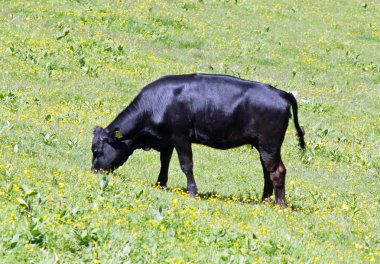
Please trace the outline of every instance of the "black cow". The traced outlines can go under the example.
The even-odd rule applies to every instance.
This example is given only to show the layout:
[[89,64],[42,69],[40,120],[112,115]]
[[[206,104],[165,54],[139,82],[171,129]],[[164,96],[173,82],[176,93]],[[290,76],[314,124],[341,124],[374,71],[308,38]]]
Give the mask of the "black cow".
[[259,152],[265,180],[262,199],[267,201],[275,191],[275,203],[284,206],[285,196],[285,174],[286,170],[281,158],[280,150],[291,115],[290,106],[292,107],[294,123],[298,134],[300,148],[305,149],[304,133],[298,122],[297,109],[297,102],[292,94],[279,90],[267,84],[249,81],[225,75],[197,74],[164,76],[144,87],[134,100],[104,129],[100,127],[95,127],[92,145],[93,158],[92,163],[92,170],[96,172],[111,172],[123,164],[135,149],[148,149],[152,148],[160,152],[161,168],[156,185],[166,186],[168,178],[168,169],[173,150],[177,151],[181,168],[187,178],[187,188],[191,198],[196,196],[197,188],[193,174],[193,161],[191,143],[197,143],[220,149],[227,149],[249,144],[256,148]]

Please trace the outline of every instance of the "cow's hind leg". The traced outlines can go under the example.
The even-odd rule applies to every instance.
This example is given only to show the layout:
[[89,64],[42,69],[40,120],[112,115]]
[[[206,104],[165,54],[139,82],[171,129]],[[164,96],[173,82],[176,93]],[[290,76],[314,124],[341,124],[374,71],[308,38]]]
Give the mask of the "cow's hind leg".
[[285,181],[286,169],[281,159],[280,152],[278,151],[273,152],[269,152],[264,150],[260,150],[261,161],[263,166],[265,183],[264,184],[263,200],[268,199],[272,194],[274,189],[275,198],[275,202],[277,205],[284,206],[285,204]]
[[264,176],[264,188],[262,197],[262,201],[270,201],[270,198],[273,194],[273,184],[270,178],[270,174],[265,165],[261,157],[260,158]]
[[172,155],[174,147],[170,147],[163,150],[161,150],[160,155],[161,167],[160,171],[156,184],[156,186],[165,186],[167,185],[168,177],[168,173],[169,165]]

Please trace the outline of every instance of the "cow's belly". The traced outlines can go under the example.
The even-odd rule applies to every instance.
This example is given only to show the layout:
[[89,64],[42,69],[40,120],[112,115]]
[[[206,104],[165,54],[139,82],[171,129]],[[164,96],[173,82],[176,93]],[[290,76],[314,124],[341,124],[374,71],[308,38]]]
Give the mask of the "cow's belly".
[[242,133],[244,131],[225,130],[223,131],[215,129],[215,130],[209,129],[205,130],[195,129],[191,129],[189,133],[189,137],[192,143],[200,144],[219,149],[227,149],[236,147],[248,144],[252,144],[253,138],[247,136]]

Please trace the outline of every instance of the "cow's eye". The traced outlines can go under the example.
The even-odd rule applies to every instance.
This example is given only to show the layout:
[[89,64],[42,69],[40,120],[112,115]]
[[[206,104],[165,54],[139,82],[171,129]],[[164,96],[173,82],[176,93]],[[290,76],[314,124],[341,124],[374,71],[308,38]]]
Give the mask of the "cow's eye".
[[93,154],[96,156],[98,156],[102,153],[98,150],[93,150]]

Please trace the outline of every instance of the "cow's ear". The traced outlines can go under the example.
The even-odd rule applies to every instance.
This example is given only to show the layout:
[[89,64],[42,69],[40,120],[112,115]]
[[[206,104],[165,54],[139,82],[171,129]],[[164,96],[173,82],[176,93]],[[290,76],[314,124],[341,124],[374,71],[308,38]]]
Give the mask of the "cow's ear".
[[116,127],[111,133],[111,135],[110,135],[112,139],[119,140],[123,138],[123,135],[119,127]]
[[94,129],[93,134],[96,135],[100,133],[103,129],[101,126],[96,126]]

